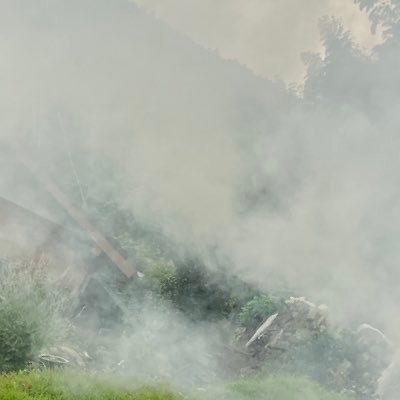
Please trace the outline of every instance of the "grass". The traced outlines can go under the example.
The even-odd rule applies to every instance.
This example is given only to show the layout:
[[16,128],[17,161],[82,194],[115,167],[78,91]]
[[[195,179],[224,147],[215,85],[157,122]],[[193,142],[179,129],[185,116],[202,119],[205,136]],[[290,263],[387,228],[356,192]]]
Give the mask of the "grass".
[[286,377],[248,378],[235,381],[222,386],[207,388],[188,397],[178,393],[167,385],[158,383],[148,384],[140,383],[136,380],[118,377],[107,377],[72,371],[38,371],[26,372],[14,373],[0,375],[0,400],[142,400],[229,400],[352,400],[351,397],[330,392],[324,389],[317,384],[305,378]]
[[49,371],[35,372],[23,372],[0,375],[0,400],[7,400],[112,400],[181,400],[184,398],[165,385],[140,384],[136,381],[132,381],[122,380],[118,378],[111,379],[90,374],[62,371],[63,372]]
[[316,383],[306,378],[278,376],[271,376],[266,378],[248,378],[235,381],[221,387],[215,388],[209,393],[207,393],[206,399],[231,400],[355,400],[351,397],[328,391]]

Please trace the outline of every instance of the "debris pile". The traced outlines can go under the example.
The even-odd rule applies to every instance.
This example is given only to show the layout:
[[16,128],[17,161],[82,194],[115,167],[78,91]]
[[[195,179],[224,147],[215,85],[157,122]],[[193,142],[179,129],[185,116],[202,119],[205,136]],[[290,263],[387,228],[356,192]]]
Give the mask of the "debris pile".
[[[255,330],[253,321],[246,320],[250,325],[236,330],[236,346],[216,344],[214,356],[220,361],[218,367],[231,378],[238,375],[249,375],[258,372],[265,374],[286,374],[306,376],[335,391],[354,395],[354,398],[365,400],[377,399],[379,379],[390,363],[393,345],[380,330],[368,324],[363,324],[354,330],[338,328],[329,323],[326,306],[313,304],[302,297],[292,297],[280,304],[275,314],[266,315],[263,323]],[[43,351],[35,358],[36,368],[46,368],[50,369],[69,367],[94,371],[123,372],[127,367],[121,358],[122,354],[109,345],[121,339],[113,337],[113,330],[103,329],[97,333],[91,352],[93,359],[85,352],[65,345],[49,348]],[[163,370],[162,375],[168,376],[171,367],[179,371],[179,365],[174,365],[162,354],[158,357],[157,341],[149,340],[148,344],[154,361],[160,364],[158,370]],[[388,378],[380,386],[390,379],[390,367],[387,373]],[[147,368],[143,362],[142,369]]]
[[274,373],[278,372],[306,375],[333,389],[348,393],[352,393],[360,399],[373,399],[377,389],[377,384],[379,377],[390,361],[391,342],[377,329],[367,324],[363,324],[354,331],[333,327],[328,324],[326,306],[313,304],[302,297],[291,297],[285,302],[278,312],[267,317],[257,330],[253,332],[245,328],[237,332],[237,338],[248,354],[248,365],[240,371],[243,375],[256,369]]
[[257,330],[246,343],[245,347],[256,354],[263,353],[263,356],[267,357],[272,353],[285,351],[295,344],[304,340],[303,335],[307,335],[320,333],[326,331],[326,317],[325,313],[326,307],[322,306],[317,306],[303,298],[291,298],[286,301],[282,310],[269,317]]
[[74,367],[80,369],[88,369],[91,365],[92,359],[87,352],[78,350],[72,347],[64,345],[56,346],[45,349],[30,362],[31,369],[54,369],[68,367]]

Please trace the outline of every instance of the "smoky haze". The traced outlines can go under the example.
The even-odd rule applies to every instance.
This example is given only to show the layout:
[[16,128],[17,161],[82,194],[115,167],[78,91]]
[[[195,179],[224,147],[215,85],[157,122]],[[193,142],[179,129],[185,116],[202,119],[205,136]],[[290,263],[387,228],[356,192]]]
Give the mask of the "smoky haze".
[[[396,41],[389,38],[368,57],[354,46],[349,35],[333,20],[325,19],[320,24],[326,58],[306,54],[308,73],[301,97],[287,90],[283,82],[258,78],[234,61],[223,61],[216,52],[205,50],[127,1],[10,1],[0,0],[0,47],[2,58],[0,65],[0,123],[2,140],[26,151],[46,170],[56,171],[58,151],[64,152],[66,134],[72,146],[99,152],[115,161],[124,172],[126,192],[121,200],[139,211],[144,220],[154,222],[180,245],[205,256],[211,247],[218,249],[218,255],[232,259],[232,270],[250,282],[270,289],[272,276],[280,276],[293,289],[318,301],[326,301],[337,319],[376,323],[395,332],[397,323],[393,322],[400,294],[398,264],[400,257],[397,242],[399,236],[398,175],[398,89]],[[59,123],[52,125],[55,115],[62,115],[66,130]]]
[[216,3],[211,0],[191,0],[184,2],[177,0],[130,0],[190,37],[197,43],[208,48],[215,49],[224,58],[237,60],[260,76],[267,77],[278,76],[288,81],[302,82],[306,69],[301,59],[301,53],[309,51],[319,52],[323,49],[318,30],[318,20],[325,15],[331,15],[340,18],[346,29],[351,30],[356,44],[368,54],[374,46],[382,40],[382,33],[378,26],[377,34],[372,34],[367,12],[361,10],[355,2],[346,0],[311,0],[295,6],[291,0],[277,2],[261,0],[222,0]]

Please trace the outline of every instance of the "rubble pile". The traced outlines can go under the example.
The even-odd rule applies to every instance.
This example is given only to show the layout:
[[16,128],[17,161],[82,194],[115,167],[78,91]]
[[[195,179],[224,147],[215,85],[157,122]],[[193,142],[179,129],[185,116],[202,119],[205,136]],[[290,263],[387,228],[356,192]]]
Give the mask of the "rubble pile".
[[290,298],[284,305],[283,309],[268,318],[257,330],[246,343],[245,347],[249,349],[255,354],[263,353],[265,357],[272,353],[285,351],[297,343],[304,341],[304,335],[316,334],[326,331],[326,323],[325,306],[318,307],[303,298]]
[[30,369],[52,369],[68,367],[72,367],[80,369],[89,369],[91,366],[92,359],[87,352],[79,350],[73,347],[64,345],[60,345],[44,349],[30,361]]
[[237,333],[237,340],[248,354],[248,364],[240,373],[245,374],[256,369],[273,373],[280,372],[309,376],[327,387],[344,392],[353,394],[362,400],[375,398],[378,379],[390,361],[391,344],[384,334],[377,329],[367,324],[363,324],[354,331],[333,327],[328,324],[327,313],[327,307],[323,305],[316,305],[301,297],[296,298],[292,297],[285,302],[278,312],[267,317],[262,325],[254,332],[244,329]]
[[[328,322],[327,306],[314,304],[301,297],[291,297],[280,305],[274,314],[265,316],[264,322],[256,329],[253,321],[248,321],[249,327],[243,326],[236,331],[236,345],[216,345],[214,357],[218,359],[218,367],[227,378],[250,375],[256,373],[306,376],[335,391],[354,395],[356,399],[369,400],[378,399],[379,379],[390,363],[393,346],[383,333],[371,325],[363,324],[353,330],[335,327]],[[40,368],[74,368],[98,371],[121,372],[125,369],[124,361],[110,344],[119,339],[112,336],[113,331],[101,330],[96,337],[95,346],[90,351],[92,359],[87,353],[65,345],[49,348],[41,352],[35,359],[35,367]],[[157,355],[157,343],[150,340],[148,344]],[[167,359],[154,357],[154,362],[165,363]]]

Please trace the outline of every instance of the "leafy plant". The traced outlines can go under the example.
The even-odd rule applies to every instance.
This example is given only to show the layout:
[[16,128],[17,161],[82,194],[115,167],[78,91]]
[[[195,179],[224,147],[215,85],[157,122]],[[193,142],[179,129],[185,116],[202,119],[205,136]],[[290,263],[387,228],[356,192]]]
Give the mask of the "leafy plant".
[[74,331],[71,322],[67,322],[66,316],[68,305],[66,301],[66,297],[52,286],[45,275],[43,266],[29,263],[13,264],[2,267],[0,277],[0,371],[8,371],[22,369],[28,360],[34,352],[38,351],[44,346],[63,340]]
[[26,320],[17,307],[2,306],[0,309],[0,372],[16,370],[24,368],[31,353],[35,334],[38,330],[37,324],[30,323]]
[[203,263],[194,257],[187,257],[189,258],[179,260],[174,263],[158,263],[146,269],[146,273],[152,280],[155,284],[154,288],[159,291],[161,297],[172,302],[177,309],[187,315],[190,319],[199,320],[216,320],[224,318],[233,318],[245,302],[254,295],[257,291],[242,281],[237,277],[231,275],[228,271],[221,267],[214,270],[206,267]]
[[245,327],[250,329],[254,329],[258,327],[265,319],[277,312],[280,306],[281,300],[268,295],[255,296],[255,297],[244,305],[241,310],[238,316],[239,321],[241,325]]

